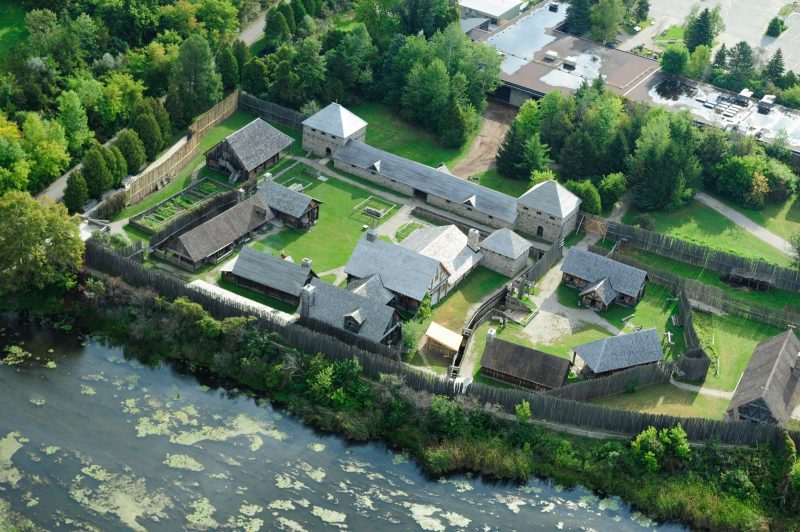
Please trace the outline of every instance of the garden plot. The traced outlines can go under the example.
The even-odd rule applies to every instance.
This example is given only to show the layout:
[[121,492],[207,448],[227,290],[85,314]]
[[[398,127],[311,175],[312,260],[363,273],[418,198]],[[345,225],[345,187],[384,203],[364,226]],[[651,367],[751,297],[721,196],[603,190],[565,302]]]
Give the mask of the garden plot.
[[393,203],[387,200],[374,196],[369,196],[368,198],[354,206],[352,210],[351,217],[358,221],[369,224],[376,224],[381,223],[393,213],[397,206]]
[[196,209],[218,194],[230,190],[215,180],[205,179],[193,185],[170,197],[153,207],[131,219],[130,223],[135,227],[150,233],[154,233],[162,229],[178,216]]

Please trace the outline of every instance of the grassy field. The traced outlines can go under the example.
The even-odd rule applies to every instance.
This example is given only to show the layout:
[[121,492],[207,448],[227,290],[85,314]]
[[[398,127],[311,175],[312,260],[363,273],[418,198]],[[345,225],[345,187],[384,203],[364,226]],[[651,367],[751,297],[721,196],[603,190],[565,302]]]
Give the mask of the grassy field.
[[[325,182],[316,180],[313,176],[313,169],[299,163],[276,180],[281,183],[302,181],[310,185],[305,192],[309,195],[321,201],[320,218],[316,225],[309,230],[300,230],[286,229],[253,244],[254,248],[277,254],[284,251],[298,261],[305,257],[312,258],[316,273],[325,272],[345,265],[363,232],[364,219],[354,213],[352,208],[370,198],[369,193],[349,184],[330,178]],[[381,222],[387,221],[397,210],[395,206]],[[311,171],[311,176],[304,171]]]
[[663,32],[654,38],[654,42],[665,46],[671,43],[669,41],[681,41],[684,37],[684,27],[677,25],[672,25]]
[[721,419],[729,403],[727,399],[703,395],[693,392],[682,390],[670,384],[666,383],[646,387],[632,393],[627,393],[596,399],[591,402],[615,408],[686,417],[699,417],[713,419]]
[[205,159],[204,152],[212,147],[226,137],[249,123],[254,119],[253,115],[238,110],[230,117],[206,133],[200,143],[199,154],[195,157],[179,171],[175,178],[165,187],[149,195],[142,201],[128,207],[115,217],[115,220],[127,218],[146,210],[191,184],[191,174]]
[[595,341],[612,336],[608,331],[595,325],[587,323],[581,323],[567,336],[561,337],[557,341],[549,343],[538,343],[533,345],[533,347],[543,352],[571,360],[572,358],[572,350],[575,346]]
[[401,242],[415,231],[423,227],[423,224],[416,222],[407,222],[398,229],[395,234],[395,239],[397,242]]
[[236,294],[280,311],[292,314],[296,311],[296,306],[287,303],[250,289],[225,280],[220,275],[216,282],[218,286]]
[[489,321],[479,326],[473,333],[472,340],[473,349],[480,353],[472,375],[475,382],[480,382],[492,386],[504,388],[514,388],[514,386],[497,380],[488,378],[480,373],[481,366],[480,364],[486,344],[486,340],[489,329],[494,328],[496,333],[496,337],[510,342],[528,347],[532,347],[533,345],[529,338],[524,334],[519,326],[513,323],[503,327],[500,324]]
[[450,167],[467,152],[470,143],[461,149],[441,147],[434,135],[418,127],[407,123],[397,116],[388,106],[378,103],[367,103],[350,108],[354,113],[368,122],[366,141],[371,145],[418,162],[435,167],[443,162]]
[[434,308],[433,315],[433,320],[443,326],[457,332],[465,325],[468,309],[501,287],[508,279],[500,274],[482,267],[478,267]]
[[769,203],[761,210],[757,210],[749,209],[735,203],[728,199],[715,195],[714,197],[728,206],[739,212],[775,234],[788,240],[792,235],[800,233],[800,195],[794,195],[783,203]]
[[[753,351],[758,343],[782,331],[776,328],[734,316],[728,316],[722,317],[701,312],[694,312],[694,322],[696,330],[706,351],[712,359],[712,363],[703,385],[726,391],[734,391],[740,378],[749,362]],[[718,365],[713,362],[716,358]]]
[[[760,259],[783,266],[791,266],[791,258],[742,229],[726,218],[712,209],[694,200],[687,206],[674,212],[660,212],[651,214],[655,224],[654,231],[698,244],[747,257]],[[631,224],[640,211],[632,207],[623,218],[623,223]]]
[[25,26],[25,11],[20,0],[0,0],[0,65],[4,63],[8,54],[24,40],[27,34]]
[[514,197],[519,197],[527,191],[530,187],[530,182],[526,180],[511,179],[500,175],[496,168],[491,168],[474,176],[479,178],[479,184]]

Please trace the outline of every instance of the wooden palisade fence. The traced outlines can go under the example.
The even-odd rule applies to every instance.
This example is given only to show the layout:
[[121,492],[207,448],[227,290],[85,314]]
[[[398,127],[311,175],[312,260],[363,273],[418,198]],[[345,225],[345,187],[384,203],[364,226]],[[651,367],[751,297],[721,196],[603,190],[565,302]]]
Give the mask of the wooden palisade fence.
[[630,368],[605,377],[583,381],[547,391],[546,395],[579,401],[588,401],[596,398],[624,393],[632,387],[642,387],[669,382],[673,369],[673,364],[668,362],[661,362]]

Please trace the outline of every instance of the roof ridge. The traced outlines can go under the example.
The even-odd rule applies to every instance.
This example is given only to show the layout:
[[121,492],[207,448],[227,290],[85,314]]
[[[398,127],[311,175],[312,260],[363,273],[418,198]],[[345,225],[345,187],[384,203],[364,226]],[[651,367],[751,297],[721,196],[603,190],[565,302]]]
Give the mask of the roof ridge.
[[788,330],[782,333],[784,337],[782,342],[778,351],[778,356],[776,356],[771,365],[770,374],[763,388],[764,391],[768,390],[770,385],[778,366],[783,353],[789,340],[789,333],[793,334],[791,330]]

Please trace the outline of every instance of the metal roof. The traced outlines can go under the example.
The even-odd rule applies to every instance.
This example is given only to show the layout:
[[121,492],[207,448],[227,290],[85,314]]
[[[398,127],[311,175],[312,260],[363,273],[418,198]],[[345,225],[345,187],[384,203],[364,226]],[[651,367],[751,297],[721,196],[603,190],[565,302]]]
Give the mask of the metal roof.
[[429,338],[453,351],[458,351],[462,341],[462,335],[456,332],[450,330],[435,322],[431,322],[425,334]]
[[552,216],[563,219],[569,216],[579,208],[581,201],[578,197],[556,181],[548,180],[534,186],[530,189],[518,199],[519,204],[545,213]]
[[474,17],[470,18],[461,19],[459,22],[462,32],[468,33],[472,30],[478,28],[483,24],[489,21],[489,18],[481,17]]
[[309,282],[314,289],[308,316],[344,330],[344,317],[350,317],[360,324],[360,328],[356,334],[379,343],[395,324],[395,313],[394,309],[380,302],[366,298],[345,288],[340,288],[324,282],[316,277]]
[[785,425],[791,415],[797,395],[800,391],[800,371],[792,372],[793,367],[800,370],[800,341],[793,331],[789,329],[758,344],[746,369],[735,391],[729,407],[730,412],[748,403],[761,399],[766,403],[772,415],[781,425]]
[[259,186],[258,193],[262,196],[273,211],[280,212],[299,219],[306,211],[313,200],[310,196],[294,190],[292,190],[271,180],[265,180],[263,184]]
[[346,138],[368,125],[365,121],[344,107],[337,103],[333,102],[315,114],[303,121],[302,125],[310,127],[328,133],[332,134],[337,137]]
[[239,160],[244,168],[249,172],[292,144],[294,139],[275,128],[260,118],[256,119],[227,137],[222,141],[228,143],[232,151]]
[[516,259],[523,255],[527,255],[532,246],[530,242],[515,233],[506,227],[493,232],[485,239],[480,244],[480,249],[485,249],[509,258]]
[[345,273],[360,279],[379,274],[384,287],[393,292],[416,300],[421,301],[431,288],[439,270],[439,262],[433,259],[396,245],[388,243],[377,238],[370,242],[365,234],[359,241],[345,268]]
[[583,359],[587,366],[595,373],[602,373],[658,361],[663,359],[663,355],[658,330],[653,328],[642,331],[614,336],[574,347],[574,352]]
[[621,263],[609,258],[584,250],[572,247],[568,252],[561,266],[561,271],[568,274],[593,283],[607,278],[611,288],[616,291],[630,297],[638,297],[639,292],[647,277],[647,273],[643,270]]
[[436,260],[440,262],[450,276],[448,280],[450,284],[454,284],[475,267],[482,258],[483,254],[473,251],[468,245],[468,238],[454,225],[419,228],[401,242],[400,246]]
[[487,340],[486,346],[480,362],[481,367],[495,371],[550,388],[558,388],[562,386],[569,370],[571,364],[569,360],[552,355],[503,340],[496,338]]
[[298,265],[291,261],[282,259],[256,250],[245,246],[236,258],[222,269],[228,270],[236,276],[298,298],[301,290],[307,283],[311,274],[310,268]]
[[441,197],[454,203],[463,204],[474,198],[473,208],[477,211],[509,223],[514,223],[517,216],[517,200],[505,194],[487,188],[424,165],[379,149],[358,141],[351,140],[334,152],[333,158],[368,171],[380,160],[380,174],[384,176],[423,192]]

